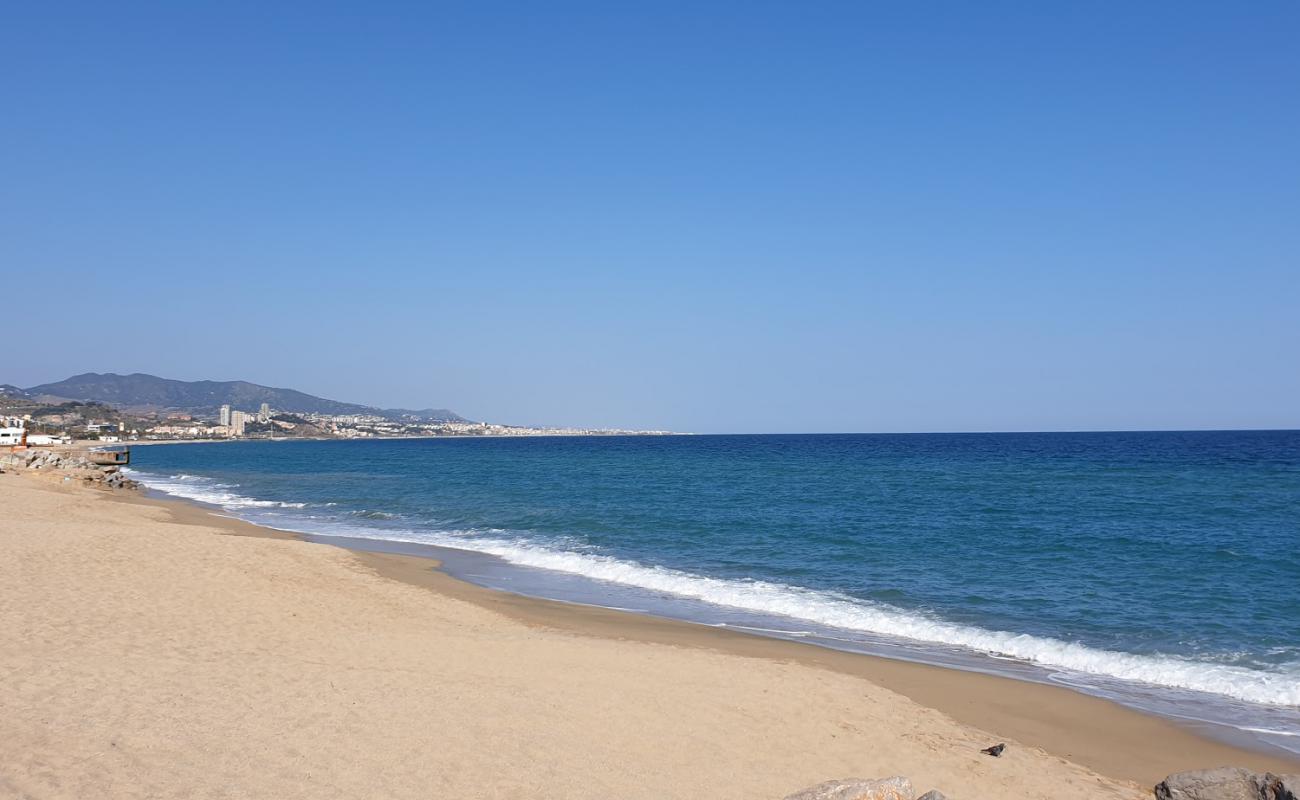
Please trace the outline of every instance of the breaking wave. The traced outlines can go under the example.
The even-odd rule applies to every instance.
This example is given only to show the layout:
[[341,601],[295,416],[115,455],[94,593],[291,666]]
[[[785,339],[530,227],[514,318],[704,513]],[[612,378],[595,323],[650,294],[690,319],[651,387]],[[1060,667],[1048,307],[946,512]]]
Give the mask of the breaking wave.
[[236,493],[237,484],[220,483],[204,477],[185,474],[161,476],[126,468],[122,471],[151,488],[175,496],[232,510],[248,508],[277,508],[296,509],[307,508],[307,503],[259,500]]
[[719,579],[597,555],[566,552],[529,544],[448,534],[439,537],[415,536],[412,541],[486,552],[514,564],[569,573],[590,578],[703,601],[714,605],[794,619],[840,629],[897,637],[927,643],[956,646],[1053,668],[1167,687],[1210,693],[1256,703],[1300,707],[1300,668],[1291,674],[1262,671],[1167,656],[1140,655],[1104,650],[1051,638],[965,626],[834,593],[757,580]]
[[399,515],[380,511],[368,510],[362,510],[350,512],[352,516],[363,519],[384,520],[391,520],[400,518]]
[[[958,647],[998,657],[1014,659],[1047,668],[1162,687],[1206,693],[1253,703],[1300,707],[1300,664],[1289,664],[1272,672],[1171,656],[1135,654],[1105,650],[1058,639],[962,625],[881,603],[776,582],[715,578],[593,553],[573,552],[527,541],[502,538],[498,532],[385,530],[345,525],[323,526],[302,522],[314,528],[306,532],[415,543],[473,551],[496,556],[511,564],[566,573],[604,582],[705,602],[713,605],[848,631],[906,639],[915,642]],[[266,508],[302,508],[306,504],[256,500],[232,491],[237,487],[187,475],[164,477],[136,472],[132,475],[153,489],[231,510]],[[382,512],[357,512],[353,518],[392,519]]]

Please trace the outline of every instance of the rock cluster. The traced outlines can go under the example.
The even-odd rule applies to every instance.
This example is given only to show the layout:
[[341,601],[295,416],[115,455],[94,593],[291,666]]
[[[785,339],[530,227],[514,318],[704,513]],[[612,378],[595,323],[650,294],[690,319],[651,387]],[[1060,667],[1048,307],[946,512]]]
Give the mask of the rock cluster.
[[104,485],[110,488],[119,489],[138,489],[140,485],[138,482],[128,478],[117,469],[114,469],[106,474],[103,480]]
[[112,488],[138,488],[139,484],[128,478],[116,467],[101,467],[83,456],[74,454],[65,454],[47,450],[31,449],[11,452],[0,456],[0,472],[11,470],[38,471],[56,473],[68,478],[80,480],[92,485],[100,485]]
[[0,459],[0,465],[32,470],[47,469],[80,469],[94,466],[90,461],[82,456],[72,455],[66,455],[46,450],[32,449],[23,451],[16,451]]
[[1154,788],[1156,800],[1300,800],[1300,775],[1277,775],[1270,773],[1259,773],[1237,767],[1224,767],[1215,769],[1184,772],[1172,774]]
[[816,785],[787,796],[784,800],[946,800],[945,796],[936,790],[928,792],[919,798],[915,798],[913,787],[908,777],[895,776],[883,779],[847,779],[830,781]]
[[[1300,774],[1281,775],[1255,772],[1235,766],[1214,769],[1174,773],[1154,787],[1154,797],[1158,800],[1300,800]],[[784,800],[948,800],[939,790],[932,790],[919,797],[914,796],[912,784],[908,778],[896,776],[883,779],[845,779],[825,782],[787,796]]]

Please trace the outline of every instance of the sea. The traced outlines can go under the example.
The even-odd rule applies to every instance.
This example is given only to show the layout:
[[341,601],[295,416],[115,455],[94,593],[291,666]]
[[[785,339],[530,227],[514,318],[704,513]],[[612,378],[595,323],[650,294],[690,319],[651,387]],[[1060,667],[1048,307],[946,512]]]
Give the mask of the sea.
[[1060,685],[1174,719],[1236,744],[1300,753],[1300,431],[861,435],[735,435],[408,439],[332,441],[256,441],[133,448],[131,473],[154,491],[205,504],[244,520],[355,548],[436,553],[451,575],[495,589],[670,618],[851,651]]

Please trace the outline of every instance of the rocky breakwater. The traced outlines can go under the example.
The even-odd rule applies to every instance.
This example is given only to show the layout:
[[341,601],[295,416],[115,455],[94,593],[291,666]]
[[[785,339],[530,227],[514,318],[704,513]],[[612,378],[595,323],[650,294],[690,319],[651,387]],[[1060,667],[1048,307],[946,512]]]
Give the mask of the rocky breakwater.
[[89,485],[117,489],[138,489],[139,483],[128,478],[115,466],[101,466],[94,463],[85,456],[74,452],[67,453],[38,449],[26,449],[0,455],[0,472],[39,474],[66,480],[75,480]]

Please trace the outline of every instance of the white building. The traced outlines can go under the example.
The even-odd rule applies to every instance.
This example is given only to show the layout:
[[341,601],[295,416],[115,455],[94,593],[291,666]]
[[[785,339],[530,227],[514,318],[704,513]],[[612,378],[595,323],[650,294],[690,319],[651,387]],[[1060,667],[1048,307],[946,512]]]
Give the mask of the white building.
[[0,446],[11,446],[23,444],[23,437],[25,430],[21,420],[5,420],[6,424],[16,422],[18,424],[7,424],[4,427],[0,427]]
[[50,446],[70,443],[69,437],[63,437],[44,434],[29,434],[27,438],[27,444],[30,446]]
[[270,421],[271,411],[269,404],[265,402],[261,404],[257,417],[257,421],[260,423],[266,423]]
[[245,432],[245,425],[250,419],[252,415],[237,410],[229,413],[229,423],[230,435],[233,437],[243,436]]
[[[18,417],[0,418],[0,446],[16,446],[24,443],[23,435],[26,429],[26,419]],[[29,446],[49,446],[61,444],[67,444],[71,442],[70,437],[44,434],[37,434],[28,432],[25,443]]]
[[231,409],[230,405],[226,404],[220,407],[220,415],[219,424],[223,426],[229,426],[231,423]]

